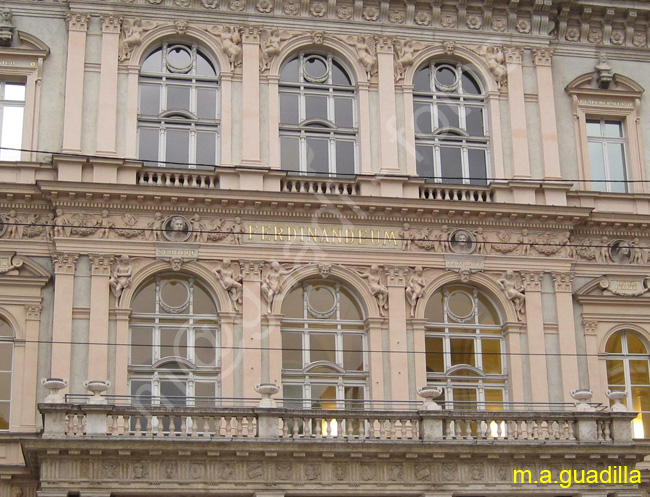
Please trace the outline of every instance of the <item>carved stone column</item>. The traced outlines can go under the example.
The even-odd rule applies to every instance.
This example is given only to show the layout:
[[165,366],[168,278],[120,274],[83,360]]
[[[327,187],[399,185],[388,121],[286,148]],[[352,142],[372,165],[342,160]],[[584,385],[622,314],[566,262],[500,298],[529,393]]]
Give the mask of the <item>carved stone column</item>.
[[88,380],[105,380],[109,379],[108,368],[108,334],[109,312],[109,299],[110,291],[109,280],[112,263],[114,259],[111,255],[89,254],[91,269],[91,303],[89,319],[89,337],[88,366]]
[[384,351],[382,336],[382,326],[384,318],[375,317],[366,319],[366,331],[368,338],[368,344],[369,352],[368,357],[370,372],[369,370],[370,386],[370,400],[380,401],[386,399],[384,387],[388,380],[384,375]]
[[[109,14],[101,15],[102,29],[102,46],[99,97],[101,103],[98,107],[97,126],[97,153],[101,155],[116,155],[117,107],[119,38],[121,19]],[[106,180],[103,178],[95,178],[97,180]]]
[[247,164],[260,164],[260,159],[259,118],[260,112],[259,79],[259,50],[260,36],[258,27],[248,26],[242,30],[242,78],[244,101],[242,112],[243,123],[242,158],[241,162]]
[[243,277],[243,340],[240,349],[234,349],[235,354],[241,354],[240,359],[235,355],[235,364],[241,360],[243,365],[243,396],[247,398],[255,398],[259,396],[254,388],[255,384],[260,383],[262,378],[261,371],[261,349],[262,345],[261,328],[261,273],[262,265],[261,261],[241,261],[241,273]]
[[512,159],[514,171],[514,177],[527,178],[531,177],[530,168],[528,146],[528,137],[525,108],[522,62],[522,57],[524,49],[520,47],[504,47],[504,53],[507,61],[508,83],[508,97],[510,120],[510,128],[512,147]]
[[408,369],[409,363],[408,357],[406,325],[407,310],[405,292],[405,268],[394,266],[386,266],[389,309],[389,320],[388,324],[390,339],[390,358],[391,400],[409,400],[411,392],[415,390],[415,385],[409,385]]
[[221,396],[225,398],[233,398],[235,395],[235,354],[239,354],[242,352],[235,348],[235,331],[234,329],[237,313],[233,312],[219,312],[221,356],[220,360],[221,368]]
[[413,336],[413,345],[412,358],[414,364],[415,376],[414,380],[415,384],[415,389],[413,393],[409,392],[409,394],[413,395],[417,388],[425,386],[427,382],[426,369],[426,358],[425,325],[427,321],[426,319],[410,319],[409,322],[410,323]]
[[521,272],[522,280],[525,290],[525,303],[529,359],[531,374],[531,396],[533,402],[549,402],[544,326],[542,310],[542,302],[541,283],[543,272],[531,271],[529,272]]
[[384,36],[378,36],[376,44],[378,71],[379,117],[380,136],[381,146],[381,173],[399,173],[397,145],[397,131],[395,118],[396,114],[394,68],[394,39]]
[[84,13],[77,13],[73,12],[68,15],[68,42],[66,72],[66,79],[62,152],[81,152],[82,120],[83,99],[84,69],[86,45],[86,37],[89,15]]
[[73,297],[75,272],[78,254],[64,253],[56,253],[52,256],[54,268],[54,294],[53,317],[51,377],[69,380],[71,368],[71,344]]
[[558,325],[559,341],[559,349],[560,355],[563,392],[565,402],[573,402],[570,391],[580,388],[579,379],[579,372],[577,356],[577,346],[573,310],[572,287],[572,282],[574,274],[570,272],[564,273],[554,273],[552,275],[554,283]]
[[523,359],[522,352],[522,342],[523,326],[508,324],[504,330],[504,335],[507,357],[503,358],[507,361],[508,369],[509,400],[515,402],[523,402],[527,400],[524,394]]
[[[32,366],[38,363],[38,344],[42,304],[25,304],[25,334],[26,342],[24,348],[24,357],[22,362],[23,380],[21,391],[22,399],[20,406],[21,413],[11,418],[20,420],[20,427],[19,431],[34,431],[36,428],[36,403],[37,369]],[[20,364],[16,358],[16,366]]]

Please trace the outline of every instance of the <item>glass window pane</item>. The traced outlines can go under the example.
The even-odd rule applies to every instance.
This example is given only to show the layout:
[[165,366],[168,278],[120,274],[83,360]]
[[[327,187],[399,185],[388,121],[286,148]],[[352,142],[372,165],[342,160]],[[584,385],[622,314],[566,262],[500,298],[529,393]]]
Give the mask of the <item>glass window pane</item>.
[[282,367],[285,369],[303,369],[303,364],[302,351],[303,347],[302,342],[302,334],[300,333],[282,332]]
[[454,388],[453,391],[454,405],[454,409],[470,409],[474,410],[477,409],[477,393],[475,389],[471,388]]
[[444,128],[453,127],[457,128],[460,126],[459,117],[459,106],[452,104],[443,104],[441,103],[437,105],[438,113],[438,128]]
[[130,385],[130,395],[135,398],[135,404],[148,405],[151,403],[152,390],[151,389],[151,382],[148,380],[131,380]]
[[503,410],[503,391],[494,389],[486,389],[485,392],[486,409],[491,410]]
[[[617,333],[612,335],[607,342],[606,347],[606,353],[622,353],[622,339],[621,341],[622,333]],[[629,348],[629,342],[628,345]]]
[[353,112],[354,100],[350,98],[340,98],[336,97],[334,101],[335,107],[335,123],[338,127],[349,128],[354,127],[354,117]]
[[284,65],[281,71],[281,75],[280,80],[284,82],[297,82],[299,81],[298,77],[299,59],[295,58]]
[[[435,73],[435,79],[438,85],[442,85],[444,87],[451,87],[455,84],[457,80],[457,76],[456,71],[452,68],[448,66],[437,66]],[[444,89],[440,91],[445,91]]]
[[451,346],[451,366],[463,364],[475,366],[475,360],[474,339],[467,339],[455,338],[450,340]]
[[169,85],[167,88],[167,110],[185,110],[190,111],[190,87]]
[[216,149],[217,135],[213,132],[197,132],[197,140],[196,161],[198,164],[209,165],[216,165]]
[[483,354],[482,358],[483,362],[483,371],[487,374],[502,374],[501,351],[500,340],[481,340]]
[[343,175],[355,175],[355,144],[353,141],[341,140],[336,140],[336,173]]
[[194,284],[192,297],[193,303],[193,310],[194,314],[209,314],[214,315],[218,312],[214,301],[210,294],[201,286],[195,282]]
[[0,402],[0,430],[6,430],[9,428],[10,404],[9,402]]
[[195,382],[195,398],[196,396],[195,405],[198,407],[210,407],[215,405],[216,389],[216,382],[215,381],[211,382]]
[[294,94],[280,93],[280,121],[284,124],[297,124],[300,122],[299,115],[299,94]]
[[168,406],[185,406],[186,402],[186,384],[184,381],[174,380],[160,380],[160,390],[161,404]]
[[349,86],[353,84],[345,69],[336,61],[332,61],[332,81],[333,85],[340,86]]
[[0,371],[12,371],[12,363],[13,347],[13,343],[9,342],[0,342]]
[[615,192],[624,192],[627,190],[625,181],[626,177],[625,168],[625,160],[624,145],[621,143],[609,143],[607,146],[607,153],[610,179],[613,181],[610,185],[610,191]]
[[[647,350],[645,346],[641,340],[637,336],[632,333],[626,333],[627,345],[627,349],[628,353],[633,354],[646,354]],[[620,334],[615,335],[618,336],[620,342]]]
[[157,165],[159,144],[159,130],[151,128],[139,128],[139,158],[145,162],[145,166],[152,166]]
[[329,141],[325,139],[307,138],[306,141],[307,148],[306,153],[306,168],[307,172],[325,173],[329,173]]
[[303,292],[302,287],[295,287],[286,296],[283,300],[282,313],[285,317],[290,318],[303,318]]
[[170,167],[186,165],[189,161],[189,130],[172,129],[168,129],[166,133],[166,161],[177,164],[167,164]]
[[5,106],[2,110],[3,115],[2,124],[2,130],[1,145],[3,148],[0,153],[0,160],[20,160],[21,150],[8,150],[4,148],[20,149],[22,146],[22,136],[24,107],[15,107]]
[[603,145],[599,142],[589,142],[588,146],[589,154],[589,161],[592,184],[592,189],[596,191],[607,191],[607,183],[601,181],[606,179],[605,174],[605,170],[603,149]]
[[468,155],[470,180],[470,184],[477,185],[487,185],[487,176],[486,151],[481,149],[468,149]]
[[630,379],[632,384],[641,385],[646,385],[650,384],[649,372],[648,365],[648,359],[642,360],[629,360],[630,370]]
[[472,314],[474,306],[474,301],[473,296],[464,291],[455,291],[450,293],[447,304],[448,304],[449,311],[459,318],[464,318]]
[[152,337],[153,330],[150,328],[133,327],[131,333],[131,365],[148,365],[152,364],[152,345],[153,347]]
[[428,321],[434,323],[444,323],[443,304],[443,296],[442,292],[438,291],[433,295],[430,298],[425,309],[425,315]]
[[310,334],[310,362],[323,361],[336,362],[335,353],[335,335],[331,334]]
[[328,119],[328,110],[327,106],[328,100],[326,97],[315,96],[311,95],[307,95],[305,98],[305,115],[306,119]]
[[162,56],[161,58],[162,49],[158,49],[146,58],[141,67],[141,72],[152,72],[161,73]]
[[483,109],[480,107],[465,107],[466,115],[466,130],[470,136],[477,136],[484,137],[484,130]]
[[336,400],[336,385],[312,385],[311,390],[311,398],[313,399],[312,406],[313,409],[337,409]]
[[13,337],[13,333],[11,325],[4,319],[0,317],[0,337]]
[[0,400],[4,400],[6,401],[10,400],[11,392],[11,372],[0,372]]
[[25,101],[25,85],[16,83],[5,83],[4,100],[17,101]]
[[650,411],[650,387],[633,387],[632,390],[632,411]]
[[596,120],[587,120],[586,123],[586,127],[587,135],[591,137],[600,137],[601,135],[601,130],[600,121]]
[[414,87],[414,91],[431,92],[430,77],[430,73],[429,66],[427,65],[416,72],[413,81]]
[[418,176],[428,179],[432,181],[434,176],[433,155],[433,147],[431,146],[421,145],[423,146],[416,146],[416,168]]
[[363,319],[363,313],[358,304],[356,300],[347,290],[341,287],[339,296],[340,314],[342,320],[359,320]]
[[197,88],[197,114],[200,119],[216,119],[217,111],[217,92],[216,88]]
[[161,345],[160,350],[160,359],[168,357],[178,357],[187,358],[187,329],[174,329],[164,328],[160,330],[160,341]]
[[461,155],[461,149],[458,147],[440,147],[441,174],[443,183],[458,184],[463,182],[462,162]]
[[197,69],[196,71],[198,75],[205,76],[213,77],[217,75],[216,70],[213,64],[205,57],[201,54],[197,53],[196,61],[197,63]]
[[491,324],[500,324],[501,322],[499,315],[496,309],[486,296],[479,292],[478,297],[478,319],[479,323],[488,325]]
[[364,406],[364,389],[361,387],[345,387],[344,390],[345,400],[345,409],[362,409]]
[[280,138],[281,152],[281,167],[283,170],[294,171],[300,171],[299,137],[293,137],[283,136]]
[[363,337],[360,335],[351,335],[347,334],[343,336],[343,362],[344,368],[348,371],[363,371]]
[[623,130],[621,122],[613,121],[605,121],[604,126],[604,137],[613,137],[618,138],[623,136]]
[[625,385],[624,364],[622,360],[607,360],[607,371],[608,383],[610,386],[615,385]]
[[160,112],[160,86],[156,85],[140,84],[140,107],[139,111],[141,115],[152,116],[158,116]]
[[[303,407],[303,403],[301,401],[303,398],[303,389],[302,385],[283,385],[282,390],[282,396],[284,400],[283,407],[291,409],[299,409]],[[297,401],[292,399],[301,399]]]
[[190,296],[189,288],[179,281],[171,280],[161,282],[160,292],[160,296],[163,303],[170,307],[180,307],[186,304]]
[[426,368],[427,372],[444,372],[444,362],[443,339],[439,337],[425,337],[426,361]]
[[414,102],[415,131],[416,135],[421,133],[428,134],[432,133],[432,124],[431,105],[427,103]]
[[465,72],[463,72],[462,77],[462,83],[463,93],[467,94],[476,95],[480,95],[481,93],[480,87],[477,82],[472,76]]
[[195,363],[197,367],[214,367],[216,358],[216,349],[217,345],[216,340],[216,330],[213,329],[207,328],[195,328]]
[[168,65],[178,70],[187,68],[192,62],[192,56],[190,52],[187,47],[176,46],[169,50],[168,51],[166,57]]

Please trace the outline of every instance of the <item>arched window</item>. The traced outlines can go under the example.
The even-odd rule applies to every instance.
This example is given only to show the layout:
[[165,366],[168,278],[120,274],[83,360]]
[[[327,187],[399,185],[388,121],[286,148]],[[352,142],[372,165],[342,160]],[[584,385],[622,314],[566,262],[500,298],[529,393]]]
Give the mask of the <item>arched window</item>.
[[176,167],[191,167],[195,164],[214,165],[218,163],[219,125],[219,75],[216,65],[195,45],[166,42],[145,59],[140,68],[138,122],[139,158],[149,166]]
[[10,408],[12,381],[14,335],[12,327],[7,320],[0,316],[0,430],[8,430],[10,421]]
[[450,285],[444,287],[433,295],[427,303],[425,310],[426,323],[425,336],[427,379],[429,385],[442,387],[445,391],[443,401],[447,408],[462,409],[489,409],[502,410],[506,399],[506,376],[503,356],[504,344],[501,318],[496,308],[486,295],[475,288],[458,285]]
[[623,331],[613,334],[606,343],[608,387],[612,390],[625,390],[628,398],[623,402],[630,410],[640,412],[633,422],[633,431],[636,438],[650,437],[650,385],[648,348],[638,335],[630,331]]
[[284,317],[282,323],[282,378],[285,407],[327,409],[362,408],[366,396],[368,372],[367,346],[364,322],[364,314],[358,301],[348,289],[338,283],[326,281],[307,281],[291,290],[284,300],[282,310]]
[[413,83],[414,120],[417,174],[430,181],[447,183],[483,185],[487,184],[488,158],[488,132],[485,93],[478,78],[461,64],[456,62],[431,62],[416,72]]
[[358,123],[355,87],[349,74],[341,63],[330,54],[301,53],[285,63],[281,71],[279,91],[280,97],[280,131],[281,165],[283,170],[307,173],[318,173],[330,175],[354,175],[357,170],[357,137]]
[[140,287],[133,300],[130,330],[129,380],[131,394],[136,402],[159,404],[170,406],[181,405],[215,405],[215,399],[219,393],[219,361],[218,346],[219,342],[217,308],[214,299],[204,285],[192,277],[174,274],[157,276]]

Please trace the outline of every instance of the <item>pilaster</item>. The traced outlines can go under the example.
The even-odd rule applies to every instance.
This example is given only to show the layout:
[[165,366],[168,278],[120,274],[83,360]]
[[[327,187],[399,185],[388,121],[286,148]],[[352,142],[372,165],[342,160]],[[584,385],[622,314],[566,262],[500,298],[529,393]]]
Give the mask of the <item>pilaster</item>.
[[[261,279],[262,261],[241,261],[241,272],[243,279],[243,341],[241,349],[233,351],[240,355],[243,366],[243,397],[254,398],[258,396],[254,388],[255,384],[261,382],[261,350],[262,346],[261,333]],[[239,358],[235,358],[235,363],[239,362]]]
[[386,36],[377,36],[376,41],[376,47],[378,67],[378,84],[380,125],[381,155],[381,173],[399,173],[397,146],[396,112],[394,66],[394,40]]
[[273,383],[280,386],[282,382],[282,343],[281,326],[282,314],[266,314],[266,320],[268,331],[268,353],[269,375],[268,379],[264,379],[265,382]]
[[523,47],[504,47],[504,54],[506,58],[508,77],[508,98],[510,118],[513,171],[514,178],[527,178],[531,176],[530,169],[528,142],[528,135],[525,110],[524,89],[522,63]]
[[[589,383],[588,387],[594,394],[592,400],[594,402],[601,402],[607,406],[609,401],[604,394],[608,386],[606,361],[602,360],[598,357],[599,353],[599,343],[597,331],[598,325],[598,321],[591,319],[583,319],[582,324],[585,340]],[[587,387],[585,384],[580,387]]]
[[544,330],[544,324],[542,308],[541,280],[544,272],[532,271],[528,272],[521,272],[522,282],[525,288],[525,302],[529,357],[531,373],[532,401],[544,403],[549,402],[548,384]]
[[111,267],[114,257],[109,255],[89,254],[91,266],[91,301],[89,323],[88,380],[105,380],[109,379],[108,368],[108,334],[109,312],[109,279]]
[[234,329],[237,313],[233,312],[219,312],[221,357],[220,359],[221,369],[221,396],[225,398],[235,398],[235,392],[234,387],[235,365],[234,358],[236,353],[241,353],[236,350],[234,338],[235,334]]
[[385,399],[384,388],[385,380],[384,376],[383,351],[384,350],[382,338],[382,326],[384,318],[375,317],[366,319],[366,330],[368,338],[369,359],[370,395],[371,400],[380,401]]
[[409,400],[410,392],[408,377],[408,362],[406,324],[407,313],[405,293],[405,275],[406,271],[405,267],[386,266],[389,309],[389,318],[390,352],[391,400]]
[[415,376],[414,380],[416,389],[425,386],[427,382],[426,369],[426,356],[425,325],[427,321],[426,319],[410,319],[409,322],[410,323],[413,335],[413,347],[412,354],[414,365]]
[[109,14],[101,15],[102,31],[102,49],[99,94],[98,118],[97,127],[97,153],[103,155],[116,155],[117,99],[118,71],[119,38],[121,19]]
[[74,280],[78,254],[64,253],[56,253],[52,256],[54,267],[54,295],[52,341],[52,356],[51,377],[69,380],[71,367],[71,343],[72,319]]
[[128,371],[129,345],[130,341],[129,332],[129,326],[131,309],[115,309],[116,321],[116,342],[111,348],[111,352],[115,358],[115,370],[114,374],[115,382],[113,386],[114,394],[125,396],[129,394],[128,387]]
[[564,398],[565,402],[572,402],[571,391],[579,388],[579,371],[577,359],[577,345],[573,311],[572,282],[575,274],[571,272],[563,273],[554,272],[552,275],[554,283],[556,308],[557,313],[559,340],[559,347]]
[[42,305],[40,304],[25,304],[25,334],[26,342],[24,348],[24,355],[22,372],[22,401],[20,405],[20,414],[11,419],[20,419],[20,431],[32,431],[36,430],[36,422],[37,414],[36,410],[37,374],[36,368],[30,366],[38,363],[38,346]]
[[260,126],[259,117],[260,113],[259,78],[259,49],[260,37],[259,28],[247,25],[242,31],[242,67],[243,103],[242,116],[243,120],[242,163],[249,164],[260,164],[260,135],[259,130]]
[[86,49],[86,37],[89,15],[84,13],[73,12],[68,15],[68,42],[66,72],[66,79],[64,107],[63,138],[62,152],[81,152],[82,119],[85,53]]

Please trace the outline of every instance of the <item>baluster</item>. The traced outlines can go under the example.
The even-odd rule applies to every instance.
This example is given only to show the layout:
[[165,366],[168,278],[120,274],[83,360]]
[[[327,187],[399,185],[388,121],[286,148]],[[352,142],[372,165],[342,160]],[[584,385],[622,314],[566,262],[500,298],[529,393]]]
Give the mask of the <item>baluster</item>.
[[[465,434],[464,438],[469,439],[473,439],[471,422],[469,420],[465,420]],[[477,436],[479,429],[477,425],[477,427]]]
[[531,437],[533,439],[538,439],[539,437],[538,425],[536,421],[532,420],[531,419],[531,423],[533,427],[533,429]]
[[333,423],[332,419],[325,419],[326,437],[327,438],[333,438],[332,433],[332,423]]
[[136,416],[135,421],[134,430],[134,435],[139,436],[142,434],[141,429],[142,428],[141,423],[141,419],[143,419],[139,416]]
[[359,423],[361,422],[355,419],[350,418],[345,420],[345,424],[346,434],[348,439],[354,438],[354,424],[358,422]]
[[611,441],[611,437],[610,422],[606,420],[606,421],[603,422],[604,426],[604,440],[607,441]]
[[396,438],[396,425],[395,420],[389,420],[388,423],[388,429],[387,438],[393,439]]
[[70,434],[70,416],[68,415],[65,416],[64,427],[64,433],[66,434]]
[[547,421],[542,420],[539,422],[542,430],[541,437],[542,440],[545,440],[549,438],[549,422]]

